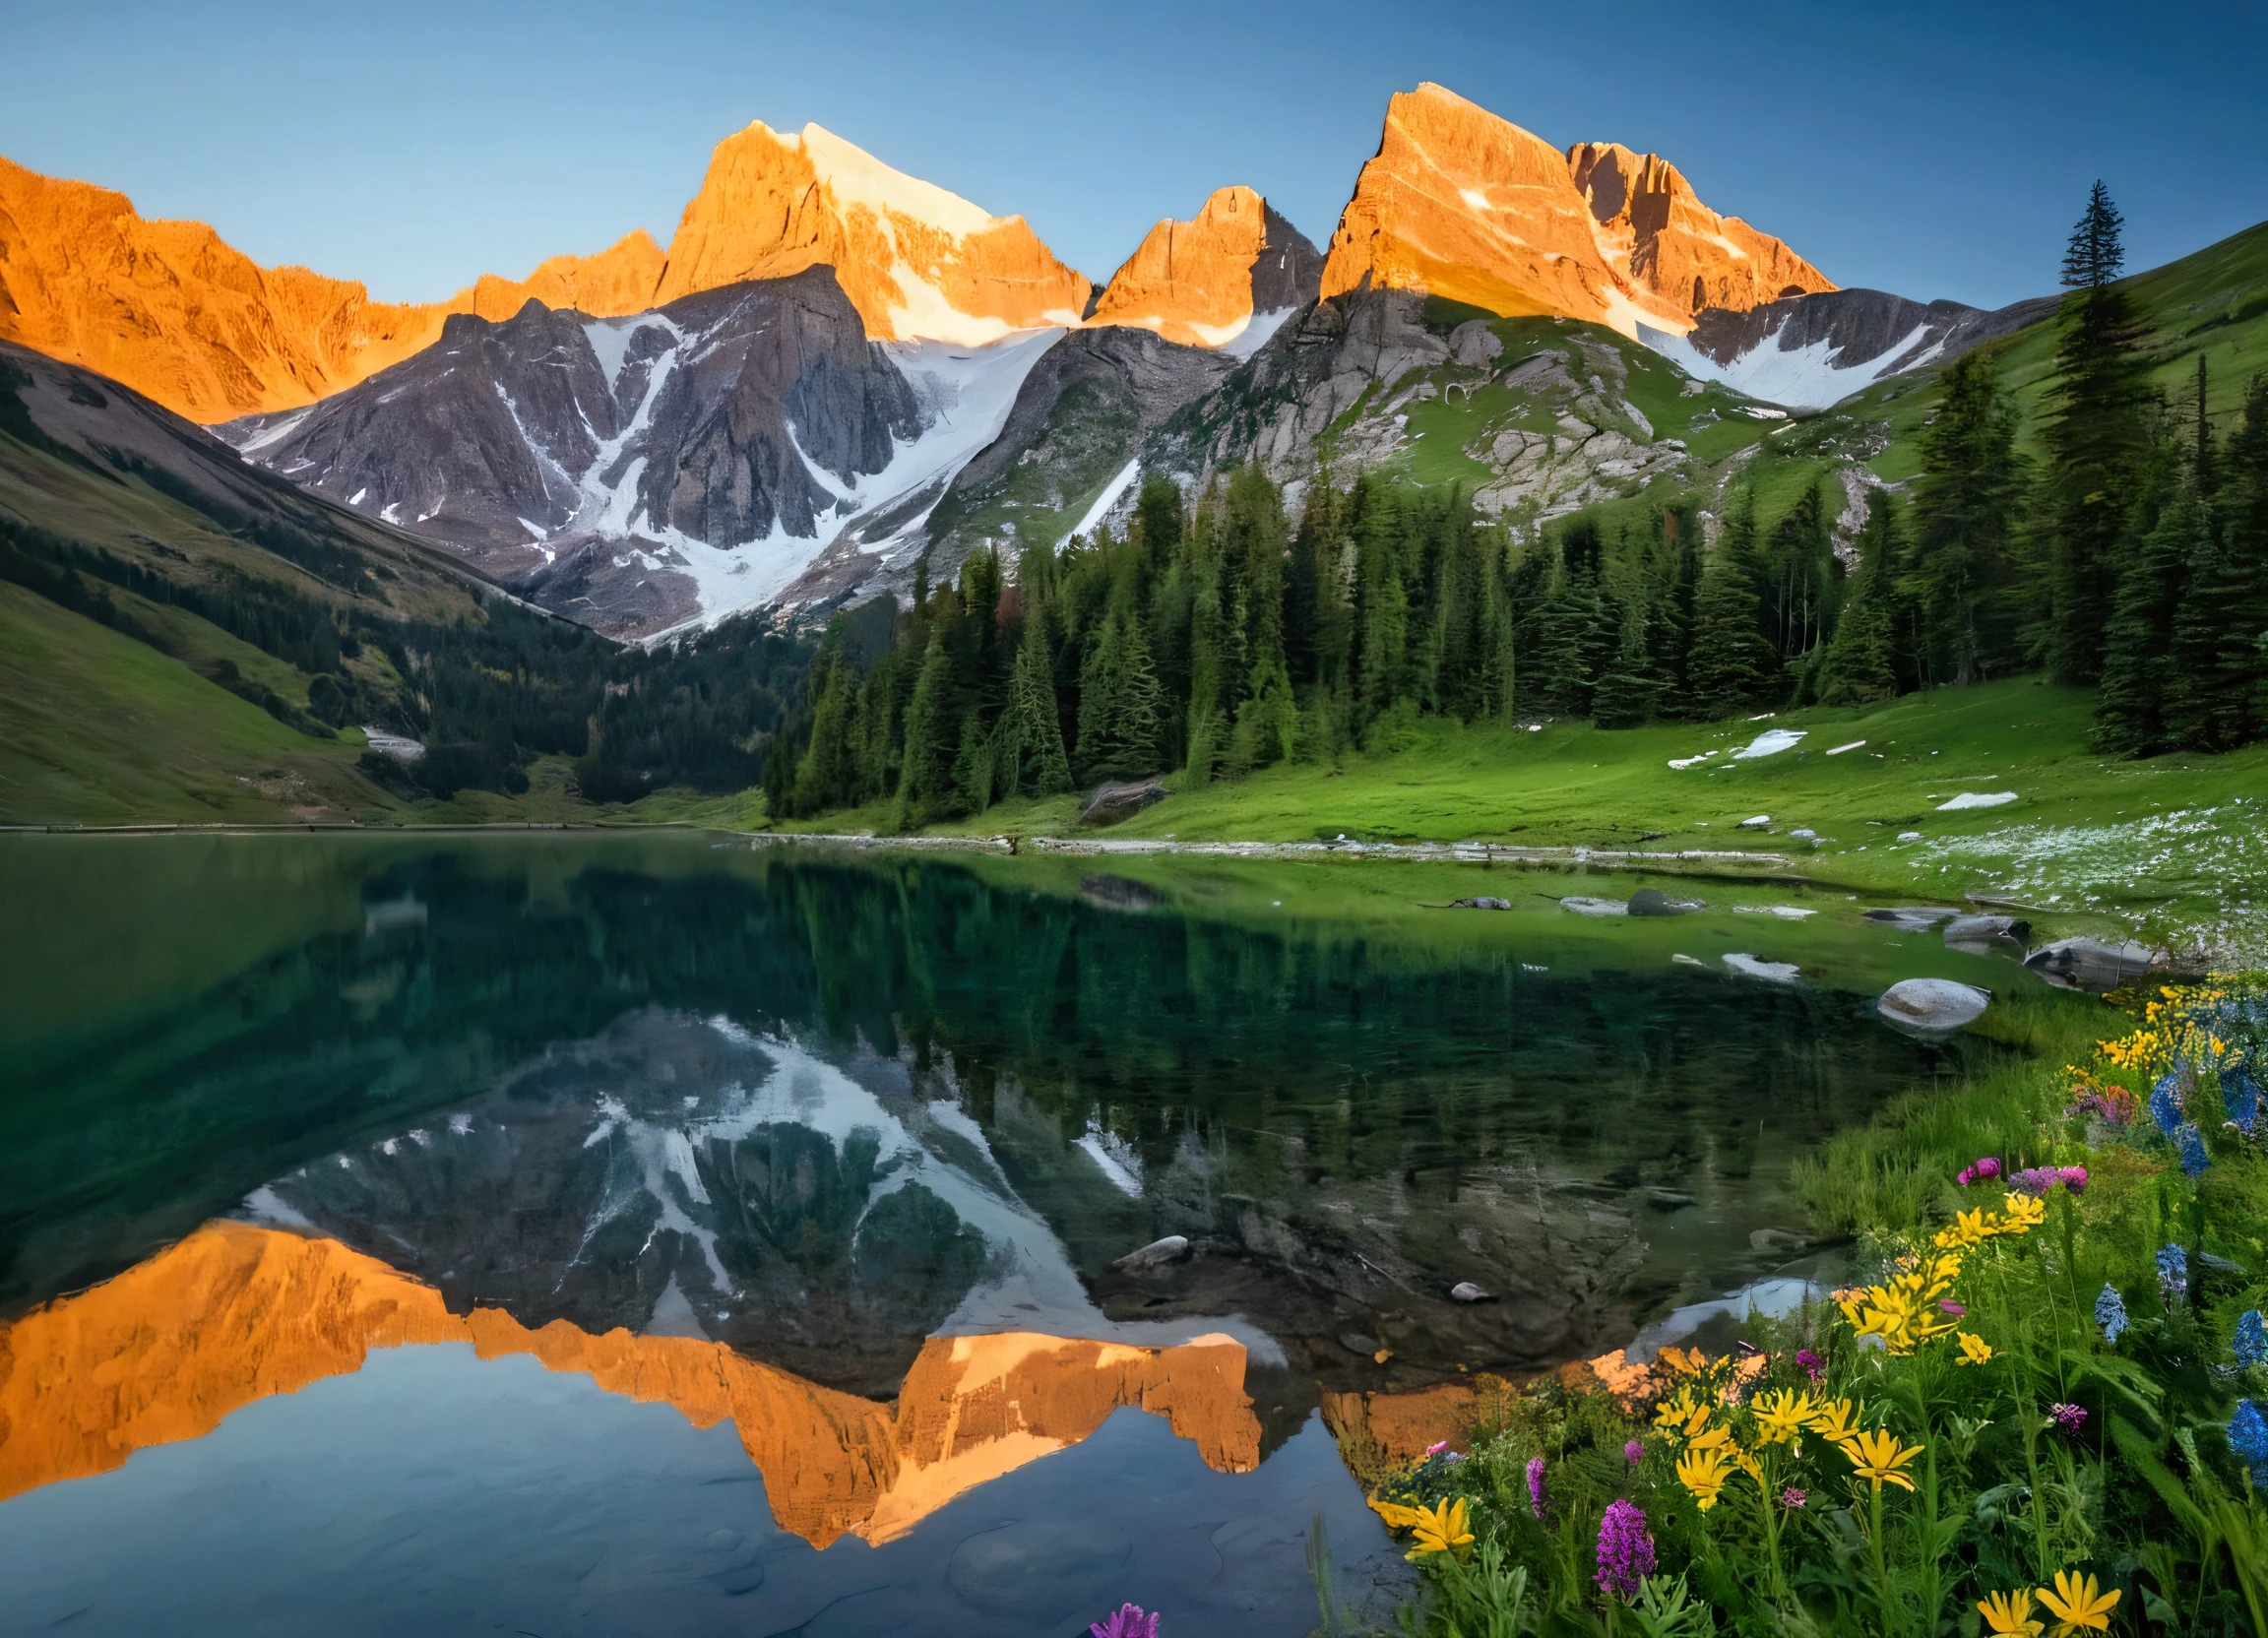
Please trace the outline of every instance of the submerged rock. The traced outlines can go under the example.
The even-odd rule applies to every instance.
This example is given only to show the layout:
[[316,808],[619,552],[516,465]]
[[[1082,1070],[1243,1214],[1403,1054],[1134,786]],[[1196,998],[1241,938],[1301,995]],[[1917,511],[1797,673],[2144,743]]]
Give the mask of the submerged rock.
[[1190,1243],[1186,1236],[1174,1234],[1163,1237],[1115,1260],[1113,1267],[1128,1270],[1146,1268],[1175,1261],[1187,1252]]
[[1169,789],[1159,780],[1153,778],[1136,782],[1106,782],[1097,788],[1083,806],[1078,817],[1080,824],[1101,827],[1120,822],[1169,794]]
[[1706,907],[1700,902],[1671,900],[1659,889],[1643,888],[1632,893],[1627,906],[1627,914],[1634,916],[1650,917],[1682,915]]
[[1793,982],[1799,976],[1799,969],[1796,964],[1767,961],[1746,953],[1727,953],[1722,958],[1725,965],[1735,974],[1774,982]]
[[1945,925],[1942,936],[1946,945],[1987,945],[1994,940],[2009,939],[2020,943],[2030,938],[2031,924],[2027,919],[2001,914],[1971,914],[1956,916]]
[[1896,926],[1905,930],[1926,930],[1942,922],[1956,918],[1960,913],[1948,907],[1896,907],[1869,910],[1863,913],[1864,919]]
[[1950,979],[1917,978],[1896,982],[1877,999],[1877,1012],[1887,1021],[1910,1030],[1934,1033],[1962,1028],[1983,1015],[1990,1000],[1988,991]]
[[2106,991],[2148,975],[2153,955],[2146,946],[2130,942],[2113,945],[2081,936],[2051,943],[2026,957],[2025,965],[2050,982],[2074,989]]

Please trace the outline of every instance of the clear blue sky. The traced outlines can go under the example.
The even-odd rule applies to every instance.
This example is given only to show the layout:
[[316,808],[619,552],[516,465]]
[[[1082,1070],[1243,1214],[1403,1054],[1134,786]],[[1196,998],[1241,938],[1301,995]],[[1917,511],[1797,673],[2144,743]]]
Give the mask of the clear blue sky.
[[1558,145],[1603,138],[1667,155],[1712,206],[1781,235],[1839,282],[1992,305],[2051,288],[2062,239],[2097,175],[2126,212],[2131,267],[2165,262],[2268,217],[2268,5],[2252,0],[2162,0],[2146,6],[1735,3],[1245,4],[802,4],[456,0],[358,5],[0,0],[8,94],[0,101],[0,153],[33,168],[117,186],[147,215],[203,219],[262,263],[301,262],[398,299],[437,299],[486,270],[519,276],[547,254],[595,250],[641,224],[665,243],[717,139],[757,117],[788,130],[814,119],[892,163],[1002,214],[1023,214],[1063,258],[1102,280],[1160,216],[1187,216],[1217,185],[1257,187],[1319,244],[1327,239],[1394,91],[1435,79]]

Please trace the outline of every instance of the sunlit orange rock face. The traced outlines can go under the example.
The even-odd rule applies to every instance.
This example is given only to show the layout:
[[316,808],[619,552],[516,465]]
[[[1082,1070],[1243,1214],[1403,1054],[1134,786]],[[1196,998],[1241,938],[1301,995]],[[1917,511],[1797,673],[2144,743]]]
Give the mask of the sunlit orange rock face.
[[292,408],[346,388],[432,344],[450,312],[474,311],[495,320],[509,317],[530,297],[608,316],[645,308],[663,258],[648,234],[636,232],[596,257],[554,257],[522,282],[488,276],[445,303],[401,304],[372,301],[363,285],[293,267],[263,269],[201,222],[142,220],[124,195],[86,183],[45,177],[0,158],[0,337],[110,376],[195,420],[216,421],[250,412]]
[[758,122],[719,143],[700,191],[683,212],[656,296],[657,303],[741,281],[788,277],[814,265],[831,266],[873,339],[931,338],[978,345],[1017,329],[1078,323],[1092,290],[1086,278],[1056,259],[1020,217],[996,218],[946,190],[902,174],[815,124],[791,136]]
[[593,257],[556,256],[520,281],[486,274],[444,303],[373,302],[364,285],[292,267],[263,269],[203,223],[143,220],[124,195],[86,183],[48,178],[0,158],[0,336],[119,380],[179,413],[206,423],[301,406],[346,388],[434,343],[448,314],[467,311],[501,322],[531,298],[604,318],[640,312],[696,291],[831,265],[874,339],[924,337],[975,345],[1025,327],[1078,323],[1092,293],[1089,281],[1053,256],[1021,218],[994,218],[961,198],[898,172],[816,126],[786,136],[757,124],[722,142],[666,254],[641,229]]
[[1568,152],[1570,179],[1598,221],[1600,242],[1610,263],[1630,281],[1694,315],[1709,307],[1742,311],[1783,297],[1832,289],[1837,286],[1777,237],[1758,231],[1739,219],[1721,217],[1701,202],[1676,168],[1656,155],[1639,155],[1617,144],[1579,144]]
[[[1424,291],[1506,315],[1552,314],[1608,324],[1628,334],[1641,322],[1681,333],[1692,326],[1696,278],[1707,304],[1750,306],[1782,293],[1772,279],[1806,289],[1834,287],[1777,240],[1706,211],[1670,165],[1593,144],[1568,154],[1435,84],[1392,97],[1378,154],[1364,165],[1330,247],[1321,289],[1326,298],[1365,285]],[[1625,175],[1630,184],[1614,197],[1609,182]],[[1588,164],[1589,201],[1576,176]]]
[[1172,343],[1218,347],[1239,336],[1255,311],[1253,268],[1270,245],[1267,203],[1249,187],[1235,186],[1216,191],[1190,221],[1160,220],[1111,279],[1089,321],[1096,326],[1120,325],[1151,329]]
[[1241,1472],[1258,1466],[1260,1427],[1243,1389],[1244,1349],[1225,1336],[1159,1350],[1026,1334],[930,1340],[915,1359],[894,1408],[824,1388],[698,1338],[641,1337],[619,1329],[595,1337],[561,1320],[531,1330],[499,1310],[450,1315],[435,1291],[335,1241],[218,1222],[107,1284],[44,1306],[0,1332],[0,1497],[119,1467],[135,1449],[202,1436],[239,1406],[360,1368],[370,1348],[469,1341],[483,1359],[521,1353],[639,1402],[667,1403],[700,1428],[730,1418],[763,1479],[776,1522],[821,1547],[850,1532],[878,1542],[901,1534],[956,1494],[1087,1436],[1113,1411],[1130,1405],[1164,1417],[1216,1470]]

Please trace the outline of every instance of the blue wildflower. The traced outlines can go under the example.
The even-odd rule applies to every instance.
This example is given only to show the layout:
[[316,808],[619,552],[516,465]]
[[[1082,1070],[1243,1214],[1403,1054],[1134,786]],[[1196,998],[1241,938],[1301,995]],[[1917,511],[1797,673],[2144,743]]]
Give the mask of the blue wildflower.
[[2147,1104],[2150,1113],[2162,1132],[2169,1137],[2174,1136],[2178,1127],[2184,1123],[2178,1085],[2178,1069],[2166,1074],[2155,1084]]
[[2227,1434],[2231,1449],[2247,1469],[2256,1487],[2268,1490],[2268,1419],[2249,1398],[2239,1401]]
[[2195,1125],[2183,1123],[2174,1135],[2174,1146],[2184,1173],[2194,1180],[2208,1167],[2209,1160],[2201,1135]]
[[2242,1367],[2257,1366],[2268,1360],[2268,1333],[2264,1333],[2263,1317],[2260,1309],[2251,1309],[2240,1315],[2236,1326],[2234,1349],[2238,1365]]
[[2227,1118],[2248,1134],[2254,1129],[2262,1094],[2256,1083],[2242,1071],[2230,1069],[2223,1071],[2220,1080]]
[[2169,1307],[2176,1305],[2186,1299],[2188,1271],[2186,1254],[2182,1247],[2169,1243],[2155,1255],[2162,1297]]
[[2115,1345],[2119,1336],[2129,1323],[2126,1309],[2121,1296],[2113,1287],[2107,1283],[2095,1302],[2094,1311],[2095,1321],[2103,1331],[2107,1341]]

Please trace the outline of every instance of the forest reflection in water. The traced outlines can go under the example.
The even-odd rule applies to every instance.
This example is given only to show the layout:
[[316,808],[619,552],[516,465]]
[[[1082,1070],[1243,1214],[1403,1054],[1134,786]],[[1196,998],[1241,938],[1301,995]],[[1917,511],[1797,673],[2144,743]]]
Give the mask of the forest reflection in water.
[[[1499,918],[1411,914],[1418,882],[1331,867],[1102,876],[1065,865],[559,841],[310,842],[288,856],[263,841],[182,843],[167,871],[94,848],[47,852],[35,905],[53,931],[0,1021],[0,1292],[12,1313],[132,1267],[122,1278],[26,1316],[6,1339],[0,1494],[110,1469],[140,1447],[200,1437],[237,1406],[357,1368],[369,1349],[464,1343],[738,1430],[778,1528],[821,1547],[847,1534],[881,1543],[1127,1412],[1148,1413],[1221,1474],[1251,1474],[1327,1419],[1391,1446],[1436,1424],[1478,1373],[1546,1366],[1627,1339],[1637,1316],[1784,1262],[1790,1157],[1976,1047],[1919,1045],[1871,1019],[1865,991],[1915,959],[1858,927],[1777,928],[1781,951],[1826,980],[1771,987],[1671,964],[1663,927],[1575,928],[1549,909]],[[1170,1234],[1189,1249],[1152,1268],[1115,1268],[1124,1252]],[[1740,924],[1727,914],[1672,929],[1709,955]],[[1451,1302],[1461,1279],[1499,1300]],[[220,961],[142,947],[200,943]]]

